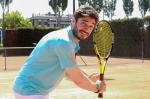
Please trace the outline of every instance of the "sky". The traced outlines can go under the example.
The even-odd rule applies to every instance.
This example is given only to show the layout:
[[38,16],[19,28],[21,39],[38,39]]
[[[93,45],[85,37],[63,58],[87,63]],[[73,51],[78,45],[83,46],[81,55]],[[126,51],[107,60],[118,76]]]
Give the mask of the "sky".
[[[51,8],[48,4],[48,1],[50,0],[13,0],[13,1],[10,5],[9,10],[10,8],[9,12],[16,11],[16,10],[20,12],[22,15],[23,16],[26,18],[30,18],[34,12],[34,14],[45,14],[49,12],[50,12],[54,13],[53,12]],[[125,13],[124,13],[122,5],[123,5],[122,0],[117,0],[116,8],[115,13],[115,17],[114,15],[113,19],[123,18],[125,17]],[[132,14],[132,17],[141,17],[141,15],[139,11],[138,4],[138,0],[133,0],[134,2],[134,10]],[[65,14],[69,14],[67,13],[72,14],[73,12],[73,0],[68,0],[68,6],[64,13]],[[78,0],[74,1],[76,2],[76,6],[75,9],[79,8],[78,7]],[[0,17],[2,17],[2,9],[0,6]],[[100,15],[101,19],[103,15],[102,14],[101,12]],[[108,19],[107,18],[106,15],[104,18]],[[7,12],[7,9],[6,10]]]

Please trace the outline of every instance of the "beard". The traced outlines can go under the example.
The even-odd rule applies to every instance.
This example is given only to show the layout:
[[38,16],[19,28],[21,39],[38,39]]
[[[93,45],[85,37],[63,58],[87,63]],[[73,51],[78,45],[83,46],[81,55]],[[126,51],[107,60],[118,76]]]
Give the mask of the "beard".
[[78,30],[77,25],[76,23],[72,29],[73,34],[77,39],[81,41],[85,39],[86,38],[83,38],[78,35],[79,29]]

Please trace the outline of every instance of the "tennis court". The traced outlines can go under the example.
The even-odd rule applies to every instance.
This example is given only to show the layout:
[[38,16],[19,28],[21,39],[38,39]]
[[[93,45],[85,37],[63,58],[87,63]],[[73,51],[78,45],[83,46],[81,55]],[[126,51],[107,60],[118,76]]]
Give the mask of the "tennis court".
[[[150,83],[149,85],[150,79],[150,73],[149,75],[150,67],[150,60],[144,60],[143,63],[141,59],[114,58],[110,57],[105,72],[105,77],[107,85],[107,90],[104,94],[104,98],[102,99],[149,99],[150,93]],[[4,57],[0,57],[0,99],[14,99],[13,95],[12,88],[13,81],[19,70],[24,61],[28,58],[26,57],[7,57],[7,63],[6,61],[7,70],[4,71],[5,65]],[[96,94],[92,92],[86,91],[82,89],[79,88],[71,82],[65,79],[63,79],[63,80],[55,91],[54,91],[49,95],[55,99],[98,99]],[[77,56],[77,60],[80,66],[84,71],[88,73],[96,72],[100,71],[98,69],[97,63],[98,65],[97,58],[94,56],[81,56],[86,63],[87,65],[86,67],[85,64],[79,56]]]

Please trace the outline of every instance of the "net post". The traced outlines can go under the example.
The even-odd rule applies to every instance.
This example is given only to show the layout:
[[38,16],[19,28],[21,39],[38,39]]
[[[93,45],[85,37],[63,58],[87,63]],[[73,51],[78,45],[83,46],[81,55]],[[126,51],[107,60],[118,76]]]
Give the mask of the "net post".
[[86,62],[85,62],[79,53],[78,51],[77,53],[86,66],[87,66]]

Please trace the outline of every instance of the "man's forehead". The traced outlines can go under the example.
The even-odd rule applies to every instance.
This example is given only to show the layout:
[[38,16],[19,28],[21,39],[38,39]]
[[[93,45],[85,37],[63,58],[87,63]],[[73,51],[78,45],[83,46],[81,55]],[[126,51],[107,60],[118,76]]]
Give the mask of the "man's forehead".
[[95,25],[95,23],[96,23],[94,18],[88,17],[83,17],[78,19],[81,21],[82,21],[90,23]]

